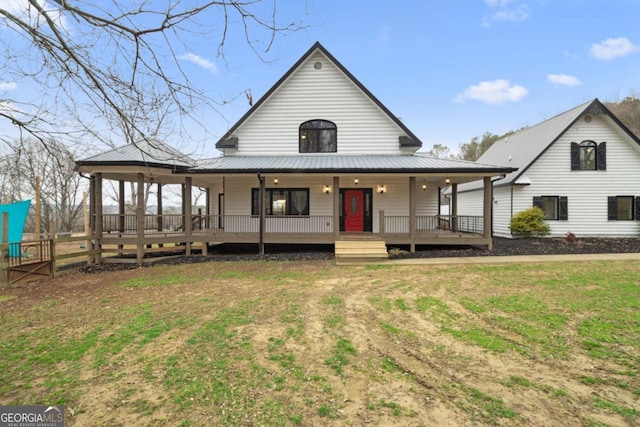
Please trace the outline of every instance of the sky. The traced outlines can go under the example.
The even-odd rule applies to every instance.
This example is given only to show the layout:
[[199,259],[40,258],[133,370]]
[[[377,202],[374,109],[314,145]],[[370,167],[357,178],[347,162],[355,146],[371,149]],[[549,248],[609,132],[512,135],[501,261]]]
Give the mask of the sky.
[[[282,23],[299,22],[304,28],[276,38],[269,52],[259,56],[247,46],[236,25],[226,41],[224,58],[218,54],[217,44],[197,33],[183,35],[182,43],[175,52],[184,71],[193,83],[222,104],[217,115],[204,110],[195,112],[208,127],[207,139],[194,154],[201,157],[217,156],[214,143],[250,108],[245,93],[251,93],[254,101],[266,93],[317,40],[424,143],[422,150],[427,151],[435,144],[447,145],[454,154],[461,144],[486,132],[498,134],[535,124],[590,100],[615,101],[640,92],[640,0],[350,0],[277,0],[277,20]],[[0,95],[25,89],[20,84],[0,77]],[[0,5],[19,2],[24,0],[0,0]],[[261,33],[249,35],[260,39]]]
[[[310,26],[276,41],[267,63],[229,55],[229,67],[216,63],[216,58],[205,51],[192,52],[216,64],[216,71],[209,78],[250,90],[255,100],[261,96],[318,40],[367,88],[423,141],[423,150],[428,150],[435,144],[442,144],[457,152],[460,144],[486,132],[498,134],[538,123],[594,98],[604,101],[616,101],[640,91],[640,0],[483,0],[365,1],[309,0],[304,21]],[[249,107],[241,97],[228,112],[231,126]],[[280,12],[302,1],[278,1]],[[251,65],[244,68],[243,61]]]

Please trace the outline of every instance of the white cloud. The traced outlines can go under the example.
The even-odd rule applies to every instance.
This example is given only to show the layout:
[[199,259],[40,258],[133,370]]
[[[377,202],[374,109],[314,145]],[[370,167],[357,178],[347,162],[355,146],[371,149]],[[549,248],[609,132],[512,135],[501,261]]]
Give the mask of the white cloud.
[[504,7],[513,2],[515,0],[485,0],[485,3],[490,6],[493,7]]
[[191,53],[186,53],[186,54],[179,56],[179,58],[188,61],[205,69],[213,73],[217,73],[218,71],[216,65],[212,62],[195,54]]
[[546,77],[548,81],[554,84],[562,85],[571,87],[578,86],[582,85],[582,82],[576,77],[564,74],[550,74]]
[[517,9],[502,10],[494,14],[491,18],[495,21],[517,22],[521,22],[525,20],[529,17],[529,12],[528,8],[524,5],[520,5]]
[[590,52],[593,57],[600,60],[610,60],[632,54],[640,50],[640,47],[636,46],[623,36],[618,38],[609,38],[600,43],[596,43],[591,46]]
[[17,86],[15,82],[0,82],[0,91],[9,91],[14,90]]
[[[19,19],[34,27],[39,27],[46,24],[46,20],[37,11],[35,7],[30,4],[28,0],[0,0],[2,7],[9,13],[14,15]],[[57,26],[68,32],[72,29],[69,21],[60,8],[54,3],[44,0],[37,0],[38,5]],[[10,25],[12,24],[4,22],[3,25]]]
[[507,80],[497,79],[499,80],[481,82],[477,85],[473,85],[467,88],[455,98],[455,102],[462,103],[467,99],[481,101],[487,104],[502,104],[508,102],[516,102],[521,100],[528,94],[528,90],[524,86],[513,85]]

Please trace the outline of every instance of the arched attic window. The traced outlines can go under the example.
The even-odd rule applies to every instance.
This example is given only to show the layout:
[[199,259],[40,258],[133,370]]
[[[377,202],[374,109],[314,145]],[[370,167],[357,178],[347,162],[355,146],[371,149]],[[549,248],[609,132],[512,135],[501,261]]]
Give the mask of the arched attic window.
[[337,127],[333,122],[321,119],[317,119],[302,123],[299,128],[299,153],[324,153],[337,152]]

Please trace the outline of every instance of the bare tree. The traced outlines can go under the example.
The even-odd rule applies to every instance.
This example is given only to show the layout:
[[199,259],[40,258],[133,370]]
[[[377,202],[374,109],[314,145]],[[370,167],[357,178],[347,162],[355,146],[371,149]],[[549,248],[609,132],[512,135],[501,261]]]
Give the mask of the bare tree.
[[[40,142],[48,150],[47,142],[53,138],[70,144],[88,130],[95,130],[97,123],[120,122],[124,139],[131,142],[147,140],[148,134],[144,124],[154,121],[159,102],[168,102],[177,124],[187,117],[199,121],[193,113],[204,104],[218,112],[217,103],[191,82],[180,61],[182,52],[188,52],[187,36],[197,36],[207,40],[216,48],[216,56],[224,58],[227,43],[241,40],[260,56],[269,51],[277,35],[301,29],[299,22],[280,24],[275,0],[223,0],[196,2],[173,0],[104,1],[62,0],[14,0],[0,4],[0,43],[4,54],[0,66],[0,122],[9,123],[20,132],[20,138],[28,136]],[[18,86],[33,88],[33,91],[12,90]],[[0,135],[0,140],[9,141],[12,137]],[[104,138],[100,132],[94,132],[94,136]]]
[[7,191],[10,191],[10,199],[14,201],[35,197],[36,185],[36,176],[40,181],[40,194],[42,205],[43,225],[48,224],[51,220],[55,220],[57,225],[57,231],[71,231],[82,216],[81,177],[74,169],[75,165],[72,152],[63,145],[51,140],[47,142],[47,150],[43,150],[41,144],[37,141],[32,139],[23,141],[12,141],[12,153],[4,157],[3,161],[11,162],[10,168],[3,168],[0,174],[0,182],[8,182]]

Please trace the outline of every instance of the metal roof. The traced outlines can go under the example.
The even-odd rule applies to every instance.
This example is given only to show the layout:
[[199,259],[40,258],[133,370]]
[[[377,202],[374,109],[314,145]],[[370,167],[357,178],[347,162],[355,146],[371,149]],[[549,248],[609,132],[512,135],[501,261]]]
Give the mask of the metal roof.
[[111,149],[106,151],[75,162],[77,166],[100,165],[128,165],[135,166],[140,165],[176,169],[185,169],[192,166],[196,163],[187,156],[164,143],[157,141],[141,141],[134,144],[130,144]]
[[318,155],[276,156],[240,156],[218,157],[202,161],[196,167],[189,169],[191,173],[243,173],[264,172],[292,173],[355,172],[388,173],[408,172],[431,173],[472,173],[477,172],[510,173],[514,168],[490,164],[449,159],[435,158],[417,153],[413,155],[402,155],[384,156],[380,155],[362,156]]

